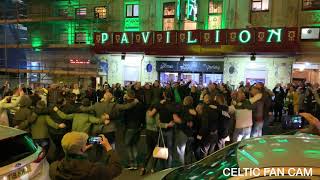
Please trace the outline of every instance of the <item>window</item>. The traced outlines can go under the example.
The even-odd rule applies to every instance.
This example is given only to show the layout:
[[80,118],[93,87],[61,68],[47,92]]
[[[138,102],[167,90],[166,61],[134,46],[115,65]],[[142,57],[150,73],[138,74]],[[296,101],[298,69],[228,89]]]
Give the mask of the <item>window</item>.
[[223,2],[221,1],[216,1],[210,0],[209,5],[209,14],[221,14],[222,12]]
[[76,33],[75,36],[75,43],[86,43],[86,33],[82,32],[78,32],[80,33]]
[[209,11],[208,24],[208,28],[209,30],[214,29],[221,29],[222,14],[223,10],[223,1],[221,0],[210,0],[209,3]]
[[107,11],[106,7],[96,7],[95,10],[95,18],[104,19],[107,17]]
[[169,2],[171,3],[164,3],[163,14],[163,30],[165,31],[174,30],[175,24],[175,3]]
[[252,0],[252,11],[268,11],[269,9],[269,0]]
[[184,30],[196,30],[197,28],[197,21],[196,23],[197,17],[197,7],[196,5],[196,9],[193,10],[192,12],[193,12],[192,16],[194,16],[194,20],[196,21],[188,20],[187,17],[188,9],[188,5],[186,2],[185,13],[186,13],[185,16],[186,16],[184,22]]
[[76,15],[82,17],[87,15],[87,8],[76,8]]
[[139,17],[139,5],[137,4],[130,4],[126,5],[126,17]]
[[320,8],[320,0],[303,0],[303,10],[319,10]]

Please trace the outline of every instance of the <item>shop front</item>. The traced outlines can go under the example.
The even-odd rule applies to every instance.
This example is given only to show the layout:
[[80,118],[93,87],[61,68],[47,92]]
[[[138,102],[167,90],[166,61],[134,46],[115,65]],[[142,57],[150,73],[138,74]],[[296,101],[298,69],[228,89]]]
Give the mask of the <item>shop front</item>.
[[224,62],[222,61],[167,61],[156,61],[156,69],[158,73],[158,78],[161,83],[175,82],[180,80],[185,81],[191,81],[195,84],[207,84],[211,82],[220,83],[223,81],[223,70]]
[[212,30],[178,31],[155,31],[133,32],[105,32],[95,33],[94,39],[95,41],[94,51],[98,54],[106,54],[108,66],[108,79],[109,83],[122,83],[131,81],[152,82],[159,79],[162,83],[191,80],[196,84],[208,84],[212,82],[220,83],[221,82],[227,83],[237,87],[240,81],[254,83],[261,82],[265,83],[267,87],[272,88],[278,83],[286,84],[292,81],[292,65],[295,61],[296,57],[295,53],[300,51],[299,34],[299,28],[262,28],[234,29]]

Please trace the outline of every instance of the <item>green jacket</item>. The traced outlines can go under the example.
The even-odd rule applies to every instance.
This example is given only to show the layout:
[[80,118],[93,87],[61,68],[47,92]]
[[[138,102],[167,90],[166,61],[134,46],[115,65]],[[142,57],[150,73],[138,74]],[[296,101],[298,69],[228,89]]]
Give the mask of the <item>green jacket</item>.
[[50,117],[51,116],[45,115],[38,115],[37,120],[33,123],[31,125],[31,130],[32,138],[34,139],[38,139],[49,138],[48,130],[48,126],[52,127],[53,128],[57,129],[59,128],[59,124],[54,122]]
[[133,102],[125,104],[120,104],[113,102],[108,102],[104,101],[102,102],[98,102],[93,105],[89,107],[81,107],[81,111],[86,112],[90,111],[94,111],[97,117],[101,117],[104,113],[108,114],[110,118],[110,122],[107,126],[103,125],[95,125],[93,128],[93,132],[97,132],[102,133],[100,132],[107,133],[116,131],[116,128],[114,120],[116,120],[118,117],[121,111],[123,111],[129,109],[133,107],[138,103],[134,102]]
[[77,157],[67,157],[60,161],[53,162],[50,166],[49,173],[51,180],[102,180],[100,179],[106,180],[110,180],[116,177],[121,174],[121,170],[122,170],[121,166],[120,161],[115,151],[112,150],[108,152],[107,151],[108,161],[106,164],[102,163],[98,163],[90,162],[86,157],[78,155],[74,155]]
[[100,124],[104,122],[99,118],[96,118],[96,117],[90,114],[84,113],[76,113],[67,115],[61,111],[57,111],[58,117],[59,115],[62,119],[69,120],[73,120],[72,127],[72,131],[81,132],[83,132],[89,134],[91,124]]

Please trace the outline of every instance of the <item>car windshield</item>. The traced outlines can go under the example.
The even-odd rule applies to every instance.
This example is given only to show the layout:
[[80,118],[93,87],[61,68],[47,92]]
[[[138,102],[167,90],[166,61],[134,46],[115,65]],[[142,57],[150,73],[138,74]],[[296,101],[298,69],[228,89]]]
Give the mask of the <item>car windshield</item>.
[[31,138],[26,134],[22,134],[22,135],[17,136],[4,139],[0,141],[1,152],[0,157],[0,167],[2,167],[10,164],[20,160],[27,157],[36,152],[36,147]]
[[237,161],[237,150],[239,143],[234,143],[200,161],[188,166],[179,168],[172,172],[167,175],[164,179],[167,180],[173,180],[191,179],[189,180],[198,179],[217,179],[222,180],[230,178],[228,177],[223,175],[223,170],[226,168],[239,168]]

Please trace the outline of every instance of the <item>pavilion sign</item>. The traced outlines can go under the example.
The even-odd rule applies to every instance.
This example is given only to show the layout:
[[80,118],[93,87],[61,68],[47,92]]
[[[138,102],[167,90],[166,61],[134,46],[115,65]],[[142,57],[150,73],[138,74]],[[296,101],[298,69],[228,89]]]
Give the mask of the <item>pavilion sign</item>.
[[155,31],[133,32],[110,32],[94,33],[94,42],[96,46],[113,47],[135,47],[148,48],[156,46],[158,47],[173,46],[179,46],[198,45],[205,46],[228,45],[252,45],[256,46],[277,45],[295,45],[299,40],[299,32],[298,28],[251,28],[247,29],[228,29],[214,30],[172,31]]

